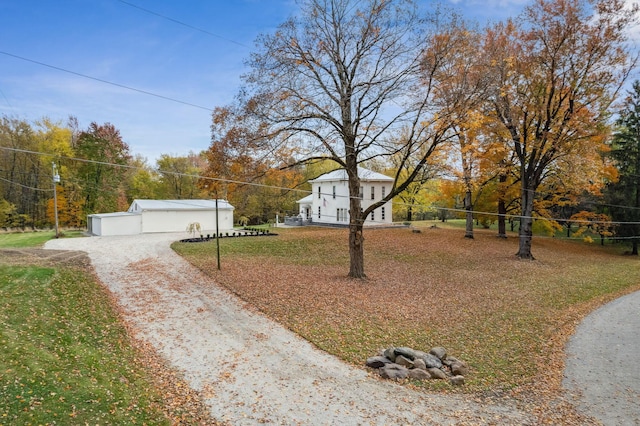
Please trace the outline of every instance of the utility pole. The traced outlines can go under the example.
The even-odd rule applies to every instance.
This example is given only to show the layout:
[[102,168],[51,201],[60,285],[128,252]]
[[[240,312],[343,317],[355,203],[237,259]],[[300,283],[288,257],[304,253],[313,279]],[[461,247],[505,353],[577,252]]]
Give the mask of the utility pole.
[[57,194],[57,185],[60,181],[60,177],[57,172],[57,168],[55,162],[52,162],[53,174],[53,180],[54,202],[54,206],[55,228],[55,238],[59,238],[59,227],[58,217]]
[[218,216],[219,218],[218,203],[218,198],[217,189],[216,192],[215,197],[216,195],[215,203],[216,225],[216,239],[217,261],[217,269],[219,270],[221,269],[220,260],[220,254],[219,233],[219,221]]

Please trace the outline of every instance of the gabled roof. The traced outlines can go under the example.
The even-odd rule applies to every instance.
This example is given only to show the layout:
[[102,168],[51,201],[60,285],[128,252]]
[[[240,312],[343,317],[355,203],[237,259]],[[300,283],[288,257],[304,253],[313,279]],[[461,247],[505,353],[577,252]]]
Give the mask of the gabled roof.
[[88,217],[107,218],[110,217],[118,217],[135,216],[140,214],[141,213],[129,212],[116,212],[112,213],[89,214]]
[[297,201],[297,203],[302,204],[312,203],[313,198],[313,194],[310,194]]
[[[358,167],[358,175],[362,181],[385,181],[392,182],[395,180],[388,176],[360,167]],[[320,176],[315,179],[308,181],[313,183],[315,182],[338,181],[348,181],[348,176],[345,169],[338,169]]]
[[[137,211],[146,210],[146,211],[153,210],[212,210],[216,208],[216,200],[193,199],[171,200],[161,200],[135,199],[129,208],[129,212],[136,211],[135,206],[138,207]],[[218,200],[218,209],[235,209],[225,200]]]

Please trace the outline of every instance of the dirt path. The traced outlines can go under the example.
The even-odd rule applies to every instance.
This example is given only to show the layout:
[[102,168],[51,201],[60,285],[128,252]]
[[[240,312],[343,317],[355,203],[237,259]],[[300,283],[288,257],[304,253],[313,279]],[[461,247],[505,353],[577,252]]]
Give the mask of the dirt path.
[[177,255],[169,247],[170,243],[185,236],[176,234],[153,234],[130,237],[99,237],[53,240],[46,244],[45,249],[78,250],[87,252],[100,279],[115,295],[136,333],[136,337],[150,342],[172,365],[183,372],[188,383],[202,395],[214,418],[235,425],[252,425],[263,422],[278,424],[349,425],[426,424],[486,424],[517,425],[536,424],[533,418],[515,407],[470,401],[463,396],[431,395],[415,391],[374,377],[362,369],[354,368],[323,352],[271,320],[243,305],[242,301],[223,290]]

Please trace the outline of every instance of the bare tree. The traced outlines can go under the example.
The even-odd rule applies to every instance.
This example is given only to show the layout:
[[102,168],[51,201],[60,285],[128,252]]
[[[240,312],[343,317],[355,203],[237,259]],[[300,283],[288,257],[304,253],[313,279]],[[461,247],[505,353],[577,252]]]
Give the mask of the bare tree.
[[[363,222],[367,215],[406,188],[420,173],[428,159],[448,134],[445,116],[434,114],[435,105],[431,103],[435,72],[443,66],[449,51],[449,40],[437,38],[436,29],[445,22],[441,13],[425,20],[414,2],[406,0],[302,0],[302,16],[285,21],[274,34],[262,36],[258,41],[258,50],[249,61],[251,71],[244,77],[246,84],[243,101],[265,126],[264,131],[270,141],[280,144],[297,144],[299,154],[298,163],[329,159],[347,172],[350,197],[350,221],[349,225],[350,277],[364,278]],[[358,196],[360,185],[358,164],[379,156],[393,156],[402,160],[392,190],[380,201],[363,210]],[[403,137],[394,137],[404,130]]]

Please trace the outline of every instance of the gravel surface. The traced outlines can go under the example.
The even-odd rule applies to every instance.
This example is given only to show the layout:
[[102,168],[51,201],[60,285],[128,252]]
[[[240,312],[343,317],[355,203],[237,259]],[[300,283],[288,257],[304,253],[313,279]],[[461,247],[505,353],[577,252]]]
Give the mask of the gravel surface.
[[201,394],[214,419],[236,425],[252,425],[259,423],[317,425],[486,424],[519,425],[535,424],[535,420],[528,414],[505,402],[473,401],[468,396],[428,394],[382,380],[362,369],[352,367],[317,349],[303,339],[252,309],[194,268],[170,249],[170,242],[185,238],[186,234],[146,234],[137,236],[80,238],[52,240],[46,244],[45,249],[78,250],[87,252],[100,279],[114,294],[125,312],[125,318],[133,328],[135,337],[149,342],[173,366],[182,371],[188,383]]
[[615,300],[588,315],[577,328],[567,345],[566,352],[567,356],[563,384],[564,388],[575,395],[575,404],[579,410],[598,419],[605,425],[640,425],[640,339],[637,334],[640,329],[640,292],[636,292]]

